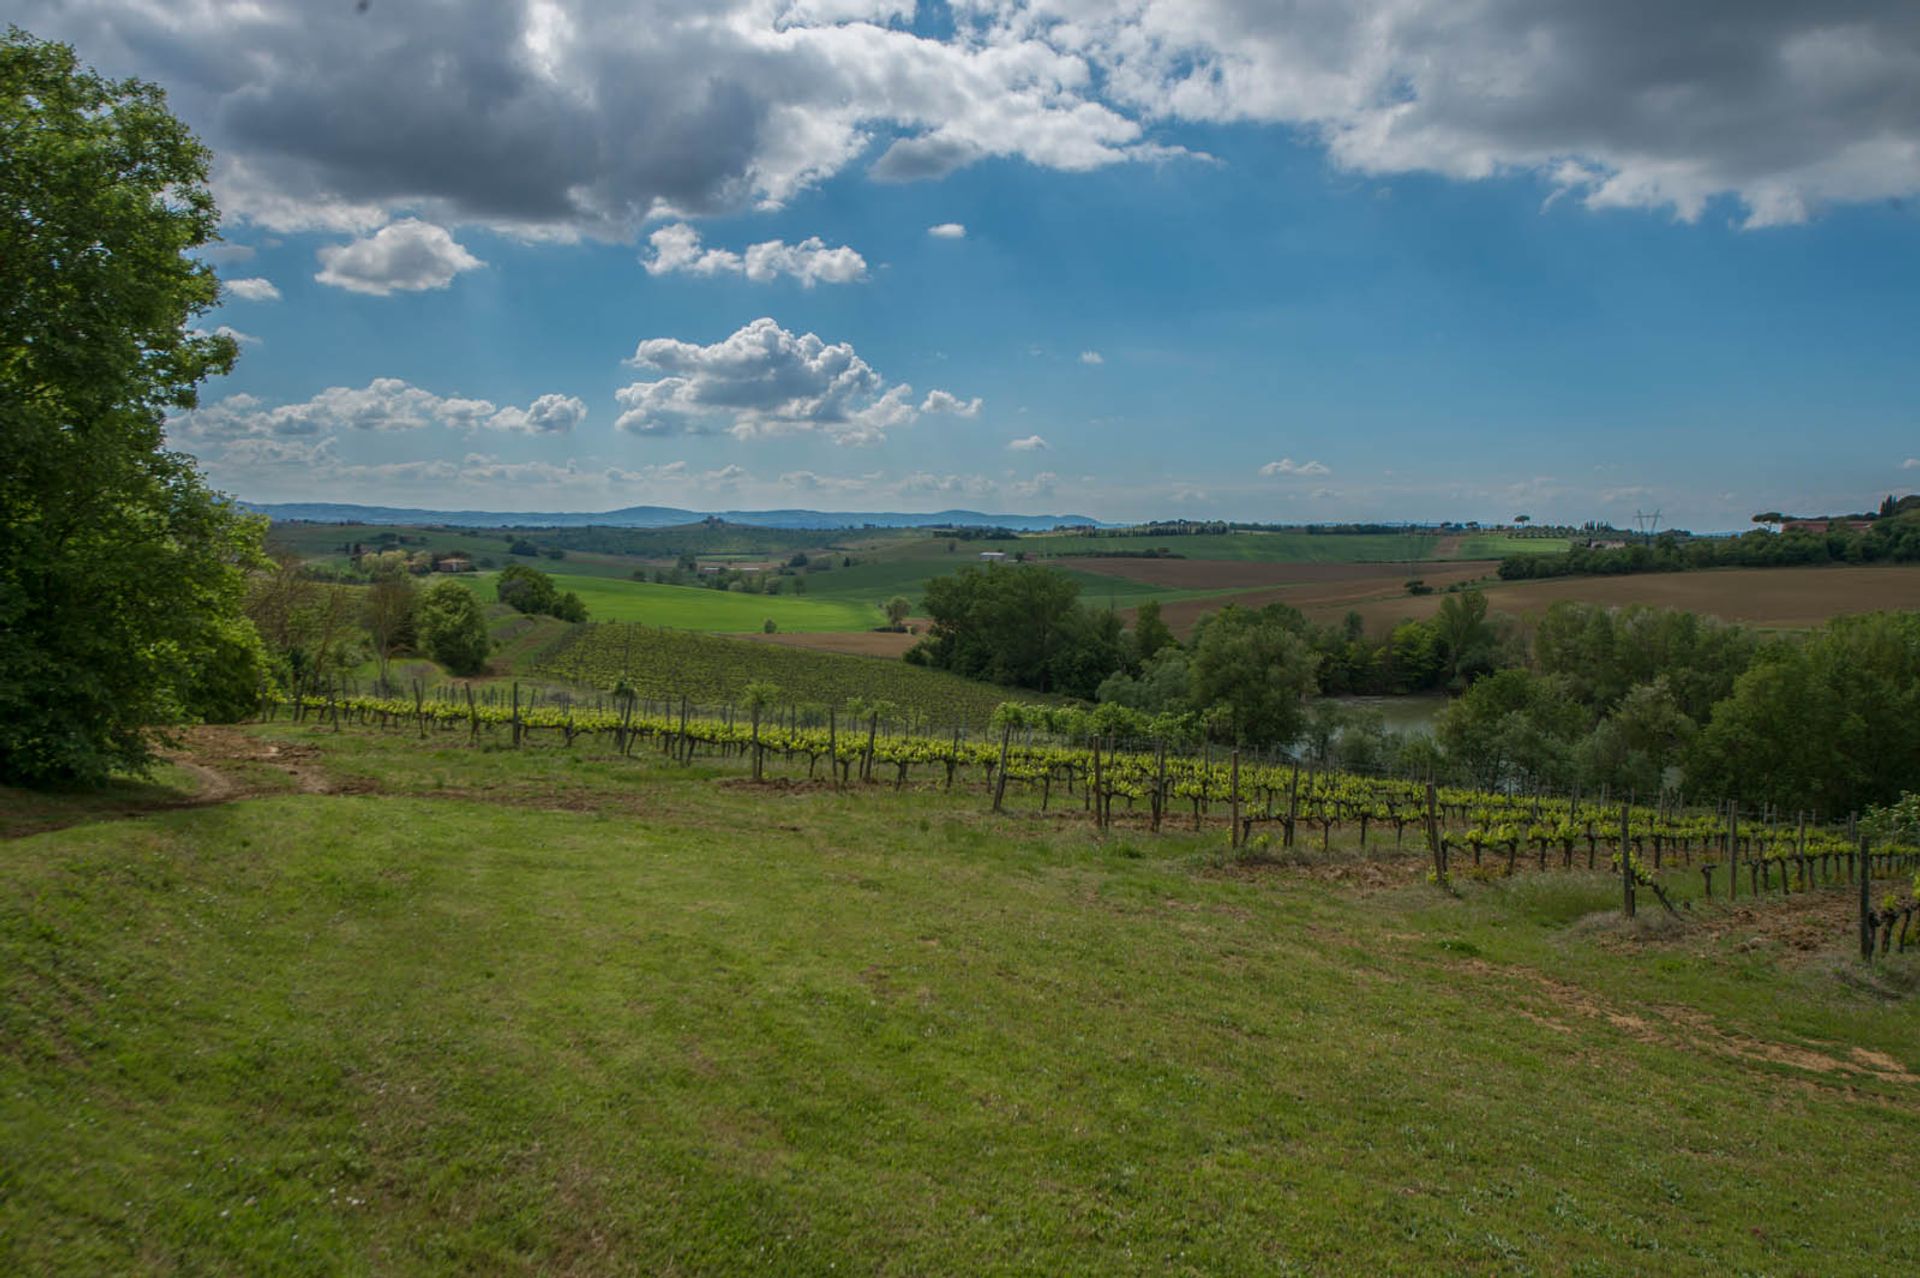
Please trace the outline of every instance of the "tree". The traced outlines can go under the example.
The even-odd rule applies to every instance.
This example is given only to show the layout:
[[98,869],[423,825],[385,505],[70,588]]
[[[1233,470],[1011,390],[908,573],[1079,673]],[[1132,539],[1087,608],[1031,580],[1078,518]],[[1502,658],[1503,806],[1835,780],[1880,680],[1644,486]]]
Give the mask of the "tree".
[[889,625],[896,629],[903,627],[906,619],[912,610],[912,601],[905,596],[897,595],[887,600],[884,606],[884,611],[888,619]]
[[442,580],[427,591],[419,610],[419,629],[430,655],[456,675],[471,676],[482,670],[492,645],[479,599],[459,581]]
[[[235,343],[190,325],[218,299],[216,276],[187,253],[216,239],[217,212],[207,186],[208,153],[167,109],[160,89],[138,81],[110,81],[80,68],[72,50],[13,29],[0,39],[0,525],[0,780],[29,784],[102,781],[116,770],[144,770],[165,726],[230,712],[235,682],[258,695],[268,674],[241,610],[248,569],[263,563],[264,525],[209,490],[190,457],[164,447],[164,415],[194,406],[199,381],[232,368]],[[231,665],[217,680],[206,673],[215,662]]]
[[1162,618],[1160,601],[1150,598],[1139,605],[1135,611],[1134,638],[1138,658],[1143,664],[1150,661],[1162,649],[1178,643],[1174,635]]
[[413,578],[405,571],[388,568],[377,575],[367,592],[362,615],[378,664],[378,682],[383,691],[390,686],[389,672],[392,653],[412,638],[418,594]]
[[1488,604],[1484,593],[1476,589],[1444,596],[1432,624],[1445,652],[1446,671],[1450,680],[1459,680],[1464,670],[1491,665],[1487,655],[1494,642],[1494,633],[1487,621]]
[[1315,689],[1316,658],[1293,622],[1300,614],[1279,604],[1256,612],[1230,605],[1204,619],[1193,640],[1191,663],[1191,698],[1203,712],[1216,711],[1229,739],[1240,745],[1289,745],[1298,739],[1305,721],[1304,701]]

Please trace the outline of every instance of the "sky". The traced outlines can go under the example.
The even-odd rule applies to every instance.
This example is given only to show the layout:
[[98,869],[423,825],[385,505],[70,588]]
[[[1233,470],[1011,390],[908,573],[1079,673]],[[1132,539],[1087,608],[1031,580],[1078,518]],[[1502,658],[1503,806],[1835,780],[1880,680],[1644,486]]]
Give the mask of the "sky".
[[1840,513],[1920,486],[1920,7],[1907,0],[1608,0],[1036,0],[655,0],[28,0],[15,20],[107,74],[153,79],[210,148],[225,240],[207,254],[224,280],[223,304],[200,323],[232,332],[243,355],[168,431],[222,489],[253,501],[333,501],[509,511],[592,511],[627,506],[1055,513],[1136,519],[1614,521],[1658,509],[1664,526],[1730,530],[1757,512]]

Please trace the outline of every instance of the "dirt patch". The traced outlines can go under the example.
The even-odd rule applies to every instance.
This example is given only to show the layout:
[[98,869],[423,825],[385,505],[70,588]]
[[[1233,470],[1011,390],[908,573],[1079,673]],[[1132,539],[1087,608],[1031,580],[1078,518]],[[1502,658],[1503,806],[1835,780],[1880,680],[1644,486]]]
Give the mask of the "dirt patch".
[[[1490,576],[1497,566],[1493,561],[1461,561],[1441,564],[1428,561],[1415,564],[1411,574],[1405,565],[1299,565],[1290,567],[1347,570],[1348,574],[1233,594],[1162,602],[1162,618],[1178,633],[1188,633],[1200,617],[1231,603],[1254,609],[1275,602],[1286,603],[1319,620],[1334,620],[1353,610],[1366,615],[1368,607],[1398,607],[1402,602],[1437,605],[1437,596],[1407,596],[1405,584],[1416,576],[1438,591],[1451,585],[1477,582]],[[1365,575],[1353,575],[1355,567],[1368,570]],[[1130,617],[1132,609],[1122,613]]]
[[[1920,1084],[1920,1078],[1886,1053],[1837,1043],[1794,1043],[1768,1040],[1722,1027],[1706,1014],[1687,1007],[1652,1003],[1624,1009],[1598,994],[1527,969],[1470,958],[1457,961],[1457,967],[1503,985],[1502,993],[1525,1018],[1536,1023],[1599,1020],[1639,1041],[1678,1051],[1716,1055],[1747,1064],[1782,1065],[1837,1082],[1871,1081],[1905,1087]],[[1920,1097],[1895,1099],[1895,1103],[1920,1109]],[[1514,995],[1531,989],[1536,998],[1523,1002]],[[1878,1094],[1854,1092],[1859,1095],[1888,1100]]]
[[[1390,579],[1399,584],[1431,567],[1426,561],[1386,563],[1298,563],[1224,560],[1099,557],[1069,557],[1046,561],[1051,565],[1172,589],[1252,589],[1290,585],[1323,585]],[[1494,561],[1485,561],[1483,571],[1490,572],[1497,566]]]

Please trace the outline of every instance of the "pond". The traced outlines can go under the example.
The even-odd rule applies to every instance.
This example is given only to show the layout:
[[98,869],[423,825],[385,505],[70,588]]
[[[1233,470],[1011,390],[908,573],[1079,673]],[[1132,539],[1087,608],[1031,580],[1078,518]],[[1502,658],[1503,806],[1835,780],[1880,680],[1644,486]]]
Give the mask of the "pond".
[[1384,717],[1388,733],[1399,736],[1431,733],[1434,720],[1450,701],[1443,693],[1402,696],[1341,696],[1328,699],[1347,709],[1379,711]]

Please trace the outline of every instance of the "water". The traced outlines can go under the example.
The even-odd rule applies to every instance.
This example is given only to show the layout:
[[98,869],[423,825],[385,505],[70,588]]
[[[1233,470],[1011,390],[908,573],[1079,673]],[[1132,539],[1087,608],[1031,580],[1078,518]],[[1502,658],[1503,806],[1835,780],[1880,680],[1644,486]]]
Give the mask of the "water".
[[1383,715],[1388,732],[1396,736],[1431,735],[1435,718],[1448,703],[1448,698],[1441,693],[1403,696],[1342,696],[1329,699],[1348,709],[1377,711]]

